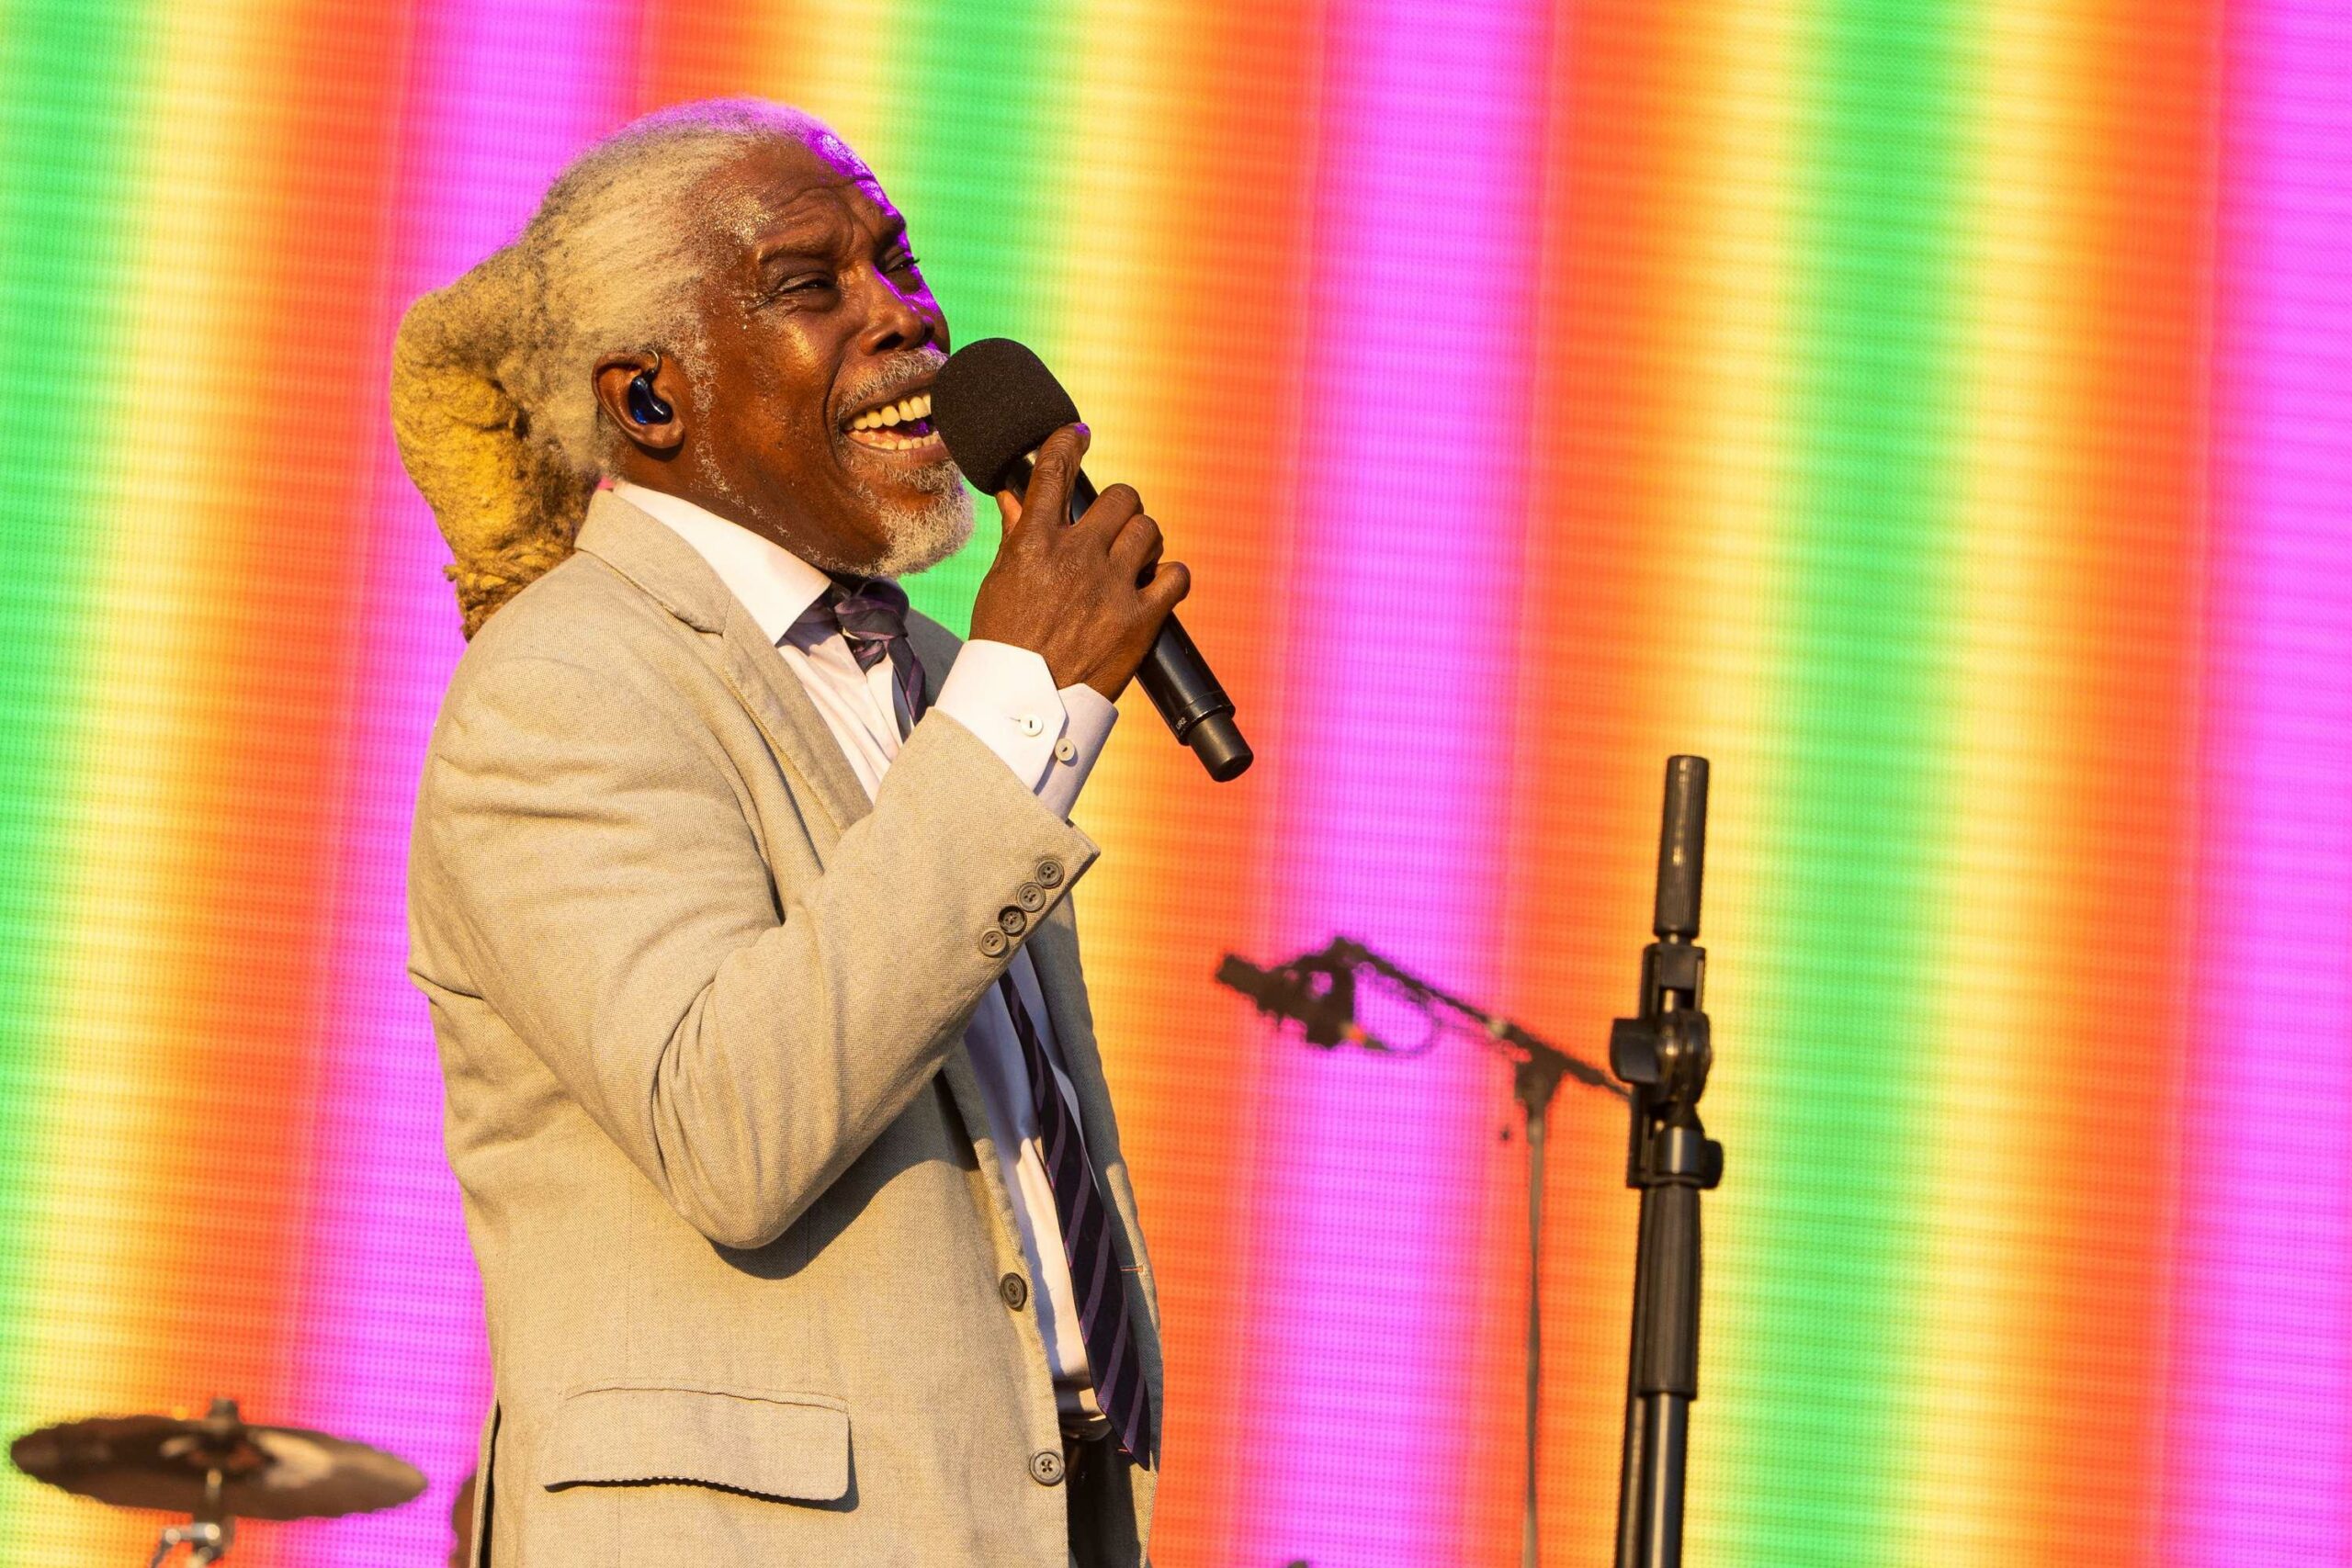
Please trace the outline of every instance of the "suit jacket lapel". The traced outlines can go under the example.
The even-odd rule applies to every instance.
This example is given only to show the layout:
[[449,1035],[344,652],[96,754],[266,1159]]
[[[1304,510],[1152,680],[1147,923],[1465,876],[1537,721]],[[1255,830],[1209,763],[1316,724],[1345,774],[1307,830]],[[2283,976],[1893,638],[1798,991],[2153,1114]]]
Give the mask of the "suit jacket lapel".
[[827,819],[817,836],[820,854],[871,807],[863,787],[806,691],[760,627],[696,550],[669,527],[608,491],[595,495],[578,537],[578,548],[601,558],[694,629],[718,637],[720,671],[804,796],[816,800]]
[[741,604],[732,604],[722,633],[721,654],[726,678],[786,767],[823,807],[831,821],[832,833],[817,845],[820,853],[871,809],[871,802],[836,739],[804,687]]

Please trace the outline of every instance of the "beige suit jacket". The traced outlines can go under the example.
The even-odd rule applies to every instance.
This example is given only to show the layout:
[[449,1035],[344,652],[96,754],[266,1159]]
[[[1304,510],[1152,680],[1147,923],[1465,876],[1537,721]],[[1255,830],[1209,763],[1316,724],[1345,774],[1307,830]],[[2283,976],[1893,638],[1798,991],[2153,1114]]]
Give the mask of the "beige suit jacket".
[[[1155,1413],[1161,1393],[1156,1296],[1092,1031],[1069,895],[1098,851],[1037,799],[976,736],[935,711],[919,724],[870,803],[796,677],[697,553],[655,520],[601,494],[570,558],[492,617],[460,660],[434,733],[420,793],[411,865],[412,974],[430,1001],[447,1088],[447,1140],[482,1277],[498,1401],[484,1433],[478,1538],[500,1568],[741,1564],[1057,1564],[1068,1556],[1057,1402],[980,1091],[962,1043],[966,1021],[1012,951],[985,934],[1020,924],[1042,986],[1114,1217]],[[912,634],[935,691],[958,645],[920,617]],[[1132,1469],[1136,1519],[1148,1531],[1154,1475]]]

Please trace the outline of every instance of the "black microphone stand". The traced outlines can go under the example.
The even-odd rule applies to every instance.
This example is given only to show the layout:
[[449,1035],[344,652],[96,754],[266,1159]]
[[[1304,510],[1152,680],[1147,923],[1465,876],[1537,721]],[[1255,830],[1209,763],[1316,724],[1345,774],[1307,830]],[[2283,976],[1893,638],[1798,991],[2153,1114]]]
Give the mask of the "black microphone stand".
[[1617,1568],[1679,1568],[1681,1559],[1689,1409],[1696,1396],[1702,1270],[1700,1194],[1719,1185],[1724,1165],[1722,1146],[1707,1136],[1696,1111],[1712,1063],[1711,1028],[1703,1006],[1705,952],[1698,946],[1708,779],[1706,759],[1678,755],[1668,761],[1651,944],[1642,957],[1640,1012],[1611,1026],[1611,1068],[1632,1088],[1627,1182],[1641,1194],[1618,1521]]
[[1262,1010],[1299,1018],[1265,988],[1249,983],[1270,974],[1292,984],[1306,1007],[1309,1043],[1328,1047],[1350,1039],[1376,1053],[1408,1055],[1355,1026],[1340,1027],[1339,1013],[1353,1014],[1353,980],[1359,972],[1379,976],[1426,1012],[1442,1009],[1475,1025],[1482,1036],[1513,1063],[1513,1095],[1522,1111],[1528,1155],[1529,1269],[1524,1407],[1526,1458],[1523,1501],[1522,1568],[1538,1568],[1537,1489],[1540,1472],[1541,1309],[1543,1210],[1548,1110],[1564,1077],[1629,1100],[1632,1096],[1604,1071],[1544,1042],[1516,1023],[1487,1011],[1381,957],[1352,940],[1338,937],[1328,947],[1272,972],[1261,972],[1228,953],[1218,979],[1252,996]]

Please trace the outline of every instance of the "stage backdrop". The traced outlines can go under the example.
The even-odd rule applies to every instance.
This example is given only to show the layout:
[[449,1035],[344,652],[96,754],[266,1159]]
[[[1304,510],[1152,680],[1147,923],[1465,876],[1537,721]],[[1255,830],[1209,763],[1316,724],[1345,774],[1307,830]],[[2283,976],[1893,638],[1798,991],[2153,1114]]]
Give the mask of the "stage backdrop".
[[[1515,1562],[1524,1202],[1505,1066],[1463,1041],[1410,1061],[1309,1052],[1210,983],[1223,951],[1282,958],[1340,931],[1589,1054],[1634,998],[1663,757],[1698,750],[1716,767],[1708,910],[1720,1061],[1705,1106],[1730,1168],[1712,1202],[1690,1555],[1705,1564],[2301,1564],[2352,1555],[2352,16],[2338,0],[6,0],[0,35],[0,1427],[240,1395],[254,1416],[347,1431],[420,1462],[433,1492],[387,1517],[249,1530],[243,1562],[413,1568],[437,1562],[487,1387],[475,1280],[439,1145],[440,1091],[424,1009],[403,977],[402,857],[414,775],[459,637],[439,538],[393,457],[382,389],[399,310],[511,235],[567,158],[638,111],[714,93],[786,97],[833,120],[888,182],[959,335],[1019,334],[1057,366],[1098,433],[1094,473],[1136,482],[1201,584],[1185,615],[1238,699],[1261,763],[1216,788],[1136,700],[1080,811],[1108,852],[1080,895],[1102,1038],[1164,1290],[1169,1376],[1160,1563],[1378,1568]],[[1634,1210],[1615,1104],[1570,1087],[1556,1122],[1545,1285],[1545,1562],[1603,1563],[1611,1528]],[[0,1479],[0,1540],[15,1563],[132,1563],[155,1524]],[[960,625],[994,534],[914,586],[922,606]]]

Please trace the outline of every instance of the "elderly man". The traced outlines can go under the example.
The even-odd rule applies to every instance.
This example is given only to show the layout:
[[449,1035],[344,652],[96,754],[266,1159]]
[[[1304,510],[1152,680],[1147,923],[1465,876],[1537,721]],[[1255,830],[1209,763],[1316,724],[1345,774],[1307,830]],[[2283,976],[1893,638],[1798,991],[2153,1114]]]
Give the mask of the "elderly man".
[[948,330],[875,175],[822,125],[774,105],[730,101],[672,110],[625,130],[571,166],[517,242],[410,311],[396,346],[392,408],[405,461],[449,536],[470,643],[449,688],[421,782],[412,859],[413,976],[430,1001],[447,1085],[447,1138],[483,1280],[496,1381],[473,1536],[493,1563],[1139,1564],[1150,1514],[1160,1411],[1156,1299],[1091,1029],[1069,897],[1098,851],[1066,820],[1131,675],[1187,583],[1132,491],[1114,488],[1074,526],[1058,521],[1087,436],[1073,427],[1046,444],[1026,496],[1000,495],[1007,532],[963,643],[908,609],[891,577],[933,565],[968,537],[970,502],[927,417]]

